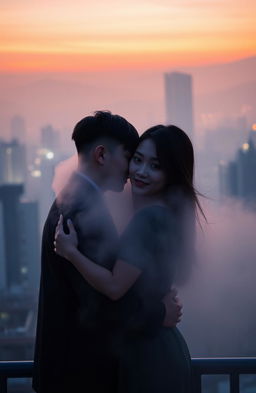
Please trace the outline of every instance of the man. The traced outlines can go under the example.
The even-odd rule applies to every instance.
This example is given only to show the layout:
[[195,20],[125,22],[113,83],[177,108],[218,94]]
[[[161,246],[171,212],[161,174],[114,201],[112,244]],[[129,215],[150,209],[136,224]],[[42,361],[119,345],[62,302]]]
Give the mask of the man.
[[68,183],[52,206],[44,227],[42,246],[42,263],[37,332],[35,352],[35,366],[33,384],[35,391],[39,393],[113,393],[117,391],[118,373],[118,353],[120,330],[127,322],[136,329],[147,329],[152,331],[162,325],[173,326],[179,321],[181,307],[176,301],[173,294],[168,295],[158,304],[145,305],[145,309],[134,311],[132,318],[128,318],[134,310],[125,310],[125,297],[117,302],[112,302],[89,286],[72,265],[67,261],[54,253],[54,232],[60,213],[66,219],[71,218],[78,231],[80,251],[96,262],[110,269],[114,266],[118,238],[116,230],[103,198],[103,192],[109,190],[121,192],[127,179],[129,160],[138,142],[138,134],[134,127],[120,116],[105,112],[97,112],[94,116],[85,117],[75,126],[72,137],[78,151],[78,169],[71,177]]

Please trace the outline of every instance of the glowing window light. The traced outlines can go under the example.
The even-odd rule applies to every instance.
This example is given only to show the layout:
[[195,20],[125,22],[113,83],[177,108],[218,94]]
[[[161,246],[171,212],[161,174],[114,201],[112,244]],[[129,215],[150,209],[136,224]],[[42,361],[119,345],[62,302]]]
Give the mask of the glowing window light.
[[50,160],[54,158],[54,153],[50,151],[46,153],[46,158]]
[[252,131],[256,131],[256,124],[255,122],[252,126]]
[[245,152],[249,150],[249,146],[250,147],[248,143],[244,143],[242,146],[242,150]]
[[41,171],[39,170],[34,170],[31,172],[31,176],[37,178],[41,177]]
[[1,312],[0,315],[0,319],[5,320],[7,320],[9,318],[9,314],[5,312]]
[[21,273],[24,274],[24,275],[28,273],[28,268],[26,267],[21,267]]

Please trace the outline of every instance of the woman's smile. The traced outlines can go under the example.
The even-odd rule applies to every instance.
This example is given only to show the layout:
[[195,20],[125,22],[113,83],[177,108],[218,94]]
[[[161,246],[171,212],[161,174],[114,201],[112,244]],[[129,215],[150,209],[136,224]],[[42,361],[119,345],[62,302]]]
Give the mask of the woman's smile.
[[148,186],[149,183],[146,182],[140,179],[137,179],[135,178],[131,180],[131,183],[135,185],[136,187],[143,188],[147,186]]

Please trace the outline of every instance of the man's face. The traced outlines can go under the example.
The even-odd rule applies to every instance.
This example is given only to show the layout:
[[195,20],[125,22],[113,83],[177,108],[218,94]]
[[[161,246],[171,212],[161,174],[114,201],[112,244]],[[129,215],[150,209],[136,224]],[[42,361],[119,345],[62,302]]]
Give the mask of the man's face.
[[119,192],[123,191],[125,183],[127,182],[129,163],[131,157],[131,153],[129,151],[125,150],[124,146],[120,144],[113,148],[113,150],[109,152],[109,156],[107,168],[107,173],[108,179],[106,189],[109,190]]

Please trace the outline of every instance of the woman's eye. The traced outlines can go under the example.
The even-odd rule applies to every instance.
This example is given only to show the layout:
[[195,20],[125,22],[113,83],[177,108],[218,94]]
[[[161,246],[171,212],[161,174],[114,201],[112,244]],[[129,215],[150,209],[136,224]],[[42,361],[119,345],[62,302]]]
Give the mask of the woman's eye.
[[135,156],[134,155],[133,160],[135,163],[139,163],[141,160],[139,157]]
[[156,163],[152,163],[151,166],[152,169],[156,169],[159,170],[160,168],[160,164]]

